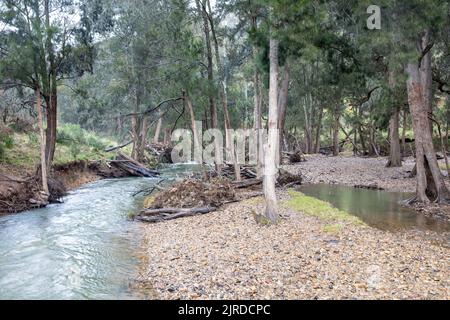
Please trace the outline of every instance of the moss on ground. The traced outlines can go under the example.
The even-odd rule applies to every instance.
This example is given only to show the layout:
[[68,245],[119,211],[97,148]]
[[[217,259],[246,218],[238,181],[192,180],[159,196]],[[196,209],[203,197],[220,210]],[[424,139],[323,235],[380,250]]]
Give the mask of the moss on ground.
[[[314,216],[318,217],[326,221],[330,221],[347,222],[357,225],[365,225],[360,219],[344,211],[338,209],[334,207],[329,203],[312,197],[307,196],[299,192],[293,190],[289,190],[290,199],[286,200],[284,204],[289,208],[297,211],[302,212],[307,215]],[[335,227],[328,226],[327,230],[336,229]]]

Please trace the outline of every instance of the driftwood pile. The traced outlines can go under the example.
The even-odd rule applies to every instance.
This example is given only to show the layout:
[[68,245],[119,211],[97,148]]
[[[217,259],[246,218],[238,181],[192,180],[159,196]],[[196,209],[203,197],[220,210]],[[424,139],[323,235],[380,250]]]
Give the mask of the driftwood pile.
[[[185,217],[204,214],[215,211],[223,205],[239,201],[244,199],[263,195],[261,188],[263,180],[255,178],[245,179],[238,182],[232,182],[229,178],[223,177],[215,177],[207,180],[203,179],[186,179],[159,193],[151,202],[150,206],[139,213],[134,219],[146,222],[155,223]],[[301,176],[293,175],[281,169],[277,183],[281,187],[288,187],[301,184],[302,180]]]
[[214,178],[209,181],[196,180],[192,179],[187,179],[177,183],[170,188],[158,194],[152,202],[150,207],[143,210],[135,218],[141,221],[150,222],[157,222],[195,215],[208,213],[217,210],[217,208],[225,204],[237,201],[236,194],[233,186],[228,179],[220,178]]
[[138,162],[127,155],[119,152],[115,160],[108,161],[108,163],[126,172],[131,176],[144,177],[155,177],[159,175],[159,172],[145,168],[147,167]]

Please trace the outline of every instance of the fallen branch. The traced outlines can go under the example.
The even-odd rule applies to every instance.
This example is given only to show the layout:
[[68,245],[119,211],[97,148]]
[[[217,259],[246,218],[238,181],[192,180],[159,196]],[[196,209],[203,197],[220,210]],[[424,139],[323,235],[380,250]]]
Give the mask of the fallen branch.
[[104,150],[106,152],[110,152],[124,148],[129,145],[133,143],[133,141],[129,141],[129,142],[123,144],[115,147],[111,147]]
[[186,217],[204,214],[206,214],[214,211],[218,209],[215,207],[203,207],[199,208],[186,208],[188,209],[180,208],[172,208],[152,209],[148,209],[141,211],[141,214],[136,217],[136,219],[145,222],[154,223],[176,219]]
[[253,186],[262,184],[263,181],[260,179],[249,179],[238,182],[233,182],[232,184],[236,189],[240,189],[247,188]]

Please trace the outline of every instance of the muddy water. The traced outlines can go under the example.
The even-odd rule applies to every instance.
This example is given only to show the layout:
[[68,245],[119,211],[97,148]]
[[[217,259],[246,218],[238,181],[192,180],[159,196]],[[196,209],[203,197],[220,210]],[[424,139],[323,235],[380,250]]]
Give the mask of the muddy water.
[[442,220],[424,216],[408,208],[403,207],[400,202],[412,196],[405,193],[401,193],[356,189],[351,187],[321,184],[309,185],[302,186],[299,190],[306,195],[311,196],[329,202],[340,209],[358,217],[366,223],[374,227],[385,230],[394,231],[409,229],[415,229],[423,231],[427,231],[446,232],[450,231],[450,224]]
[[[89,184],[71,193],[64,199],[64,203],[15,215],[0,217],[0,299],[130,299],[137,298],[129,286],[135,278],[139,261],[136,255],[141,240],[138,223],[128,220],[128,214],[140,209],[142,198],[131,196],[135,192],[155,183],[158,179],[148,179],[131,178],[127,179],[105,180]],[[162,170],[162,178],[170,180],[183,175],[192,170],[191,166],[173,166]]]

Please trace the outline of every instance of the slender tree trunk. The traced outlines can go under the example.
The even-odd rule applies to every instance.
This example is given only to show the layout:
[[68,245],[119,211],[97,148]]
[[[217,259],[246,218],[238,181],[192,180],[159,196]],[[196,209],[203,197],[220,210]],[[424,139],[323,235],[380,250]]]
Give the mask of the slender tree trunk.
[[138,146],[137,159],[140,163],[145,161],[145,149],[147,145],[148,127],[148,116],[144,114],[140,119],[139,130]]
[[278,61],[278,41],[272,38],[270,40],[270,75],[269,102],[268,135],[268,141],[265,152],[264,179],[264,191],[266,203],[265,213],[265,217],[269,222],[274,223],[278,221],[278,213],[276,193],[276,188],[275,188],[277,173],[276,159],[278,149],[277,145],[279,142],[279,130],[278,126],[279,122],[278,117],[278,76],[279,72]]
[[44,129],[43,124],[43,118],[41,104],[41,93],[39,87],[36,91],[37,104],[38,122],[39,129],[40,135],[40,149],[41,169],[42,189],[47,197],[50,195],[49,192],[47,175],[46,152],[46,142]]
[[48,58],[49,74],[44,76],[48,77],[49,81],[49,104],[47,104],[47,118],[46,141],[46,159],[47,171],[50,172],[54,156],[56,146],[57,126],[57,74],[54,49],[50,35],[51,33],[49,0],[44,0],[44,9],[45,23],[47,32],[45,45],[45,49]]
[[230,159],[233,164],[235,173],[236,181],[241,181],[241,172],[237,157],[233,138],[230,134],[232,128],[231,121],[228,108],[227,93],[225,70],[224,69],[221,61],[218,41],[215,30],[214,22],[212,18],[212,12],[210,2],[211,1],[207,0],[206,1],[209,11],[209,13],[206,12],[206,8],[203,8],[204,14],[206,14],[211,28],[211,32],[214,43],[216,61],[219,71],[219,96],[221,100],[222,105],[224,114],[224,118],[226,141],[226,148]]
[[133,143],[133,146],[131,155],[133,159],[137,160],[137,155],[139,146],[138,145],[138,116],[136,113],[131,116],[131,135]]
[[[191,128],[193,133],[194,143],[194,149],[198,152],[203,149],[202,148],[201,141],[199,136],[198,135],[198,129],[196,123],[195,115],[193,105],[191,100],[188,94],[184,92],[185,101],[187,105],[189,112],[191,120]],[[203,165],[203,162],[199,164]]]
[[158,144],[159,143],[159,139],[162,127],[162,120],[161,116],[158,120],[157,125],[156,127],[154,136],[153,141],[154,144]]
[[47,171],[50,172],[54,156],[56,146],[57,126],[57,94],[52,93],[50,97],[46,102],[47,106],[47,117],[46,140],[46,159]]
[[339,138],[340,124],[340,115],[339,106],[336,106],[335,110],[334,111],[333,133],[333,156],[338,156],[340,152]]
[[390,120],[389,127],[390,150],[388,162],[387,167],[402,167],[402,160],[400,147],[399,126],[399,108],[395,107],[392,115]]
[[406,154],[406,134],[408,123],[407,113],[405,109],[403,112],[403,119],[402,132],[402,136],[401,140],[402,142],[401,151],[403,156],[407,155]]
[[281,86],[279,94],[278,102],[279,110],[279,145],[278,143],[279,150],[278,155],[277,164],[280,164],[283,157],[282,155],[283,151],[282,145],[283,147],[284,132],[286,119],[286,115],[288,100],[289,89],[290,79],[290,68],[289,63],[290,62],[286,61],[284,69],[284,77]]
[[[206,4],[205,0],[200,1],[196,0],[197,8],[203,19],[203,29],[205,37],[205,41],[207,52],[206,54],[207,58],[207,65],[208,81],[210,86],[212,87],[214,83],[213,64],[213,57],[211,41],[210,26],[209,21],[208,14],[206,10]],[[211,120],[211,129],[218,129],[218,119],[217,108],[213,92],[209,89],[209,101]],[[220,159],[220,154],[223,153],[219,151],[220,146],[219,142],[215,140],[215,165],[217,173],[220,175],[222,170],[222,165],[223,159]]]
[[322,125],[324,109],[323,107],[320,107],[319,114],[316,131],[315,146],[315,153],[318,154],[320,153],[320,149],[321,147],[320,142],[320,138],[322,129]]

